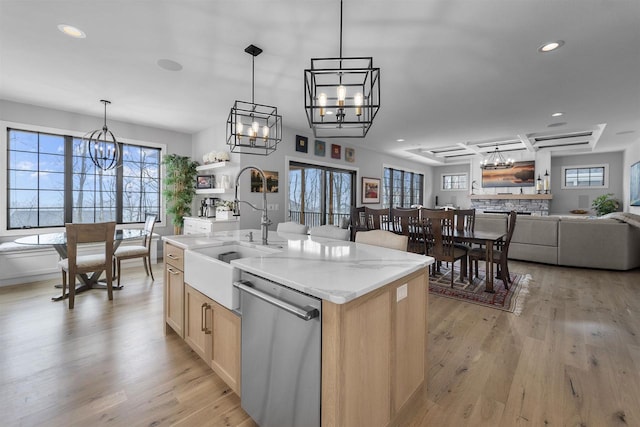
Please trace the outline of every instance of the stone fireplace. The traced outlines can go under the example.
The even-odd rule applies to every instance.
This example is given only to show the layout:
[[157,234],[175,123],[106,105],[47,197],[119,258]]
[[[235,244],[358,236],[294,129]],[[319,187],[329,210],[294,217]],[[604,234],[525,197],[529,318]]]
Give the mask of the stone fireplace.
[[541,216],[549,216],[550,204],[552,198],[552,194],[536,194],[532,195],[520,194],[494,194],[490,195],[486,194],[484,195],[470,195],[471,203],[471,207],[479,213],[494,213],[507,212],[514,210],[520,214],[525,214]]

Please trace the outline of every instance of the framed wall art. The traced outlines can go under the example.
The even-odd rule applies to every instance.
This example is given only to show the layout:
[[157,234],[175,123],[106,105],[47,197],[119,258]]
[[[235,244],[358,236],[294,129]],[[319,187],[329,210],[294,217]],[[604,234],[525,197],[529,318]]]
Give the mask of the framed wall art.
[[348,162],[353,163],[355,160],[355,149],[353,148],[345,148],[345,160]]
[[362,177],[362,203],[380,203],[380,179],[376,178],[372,178]]
[[340,159],[341,157],[341,146],[336,144],[332,144],[331,147],[331,158],[336,159]]
[[326,144],[324,141],[316,140],[315,139],[314,155],[323,157],[325,156],[326,148]]
[[482,170],[482,188],[501,187],[531,187],[535,186],[535,161],[522,161],[520,162],[515,162],[513,168],[493,170]]
[[297,135],[296,136],[296,151],[298,152],[302,152],[307,153],[308,151],[308,138],[303,136]]
[[199,189],[209,189],[214,187],[214,177],[211,175],[198,175],[196,181],[196,188]]
[[[279,175],[278,171],[265,171],[264,172],[266,180],[267,189],[267,193],[277,193],[279,185]],[[251,193],[258,193],[263,192],[263,184],[261,175],[255,169],[251,169]]]

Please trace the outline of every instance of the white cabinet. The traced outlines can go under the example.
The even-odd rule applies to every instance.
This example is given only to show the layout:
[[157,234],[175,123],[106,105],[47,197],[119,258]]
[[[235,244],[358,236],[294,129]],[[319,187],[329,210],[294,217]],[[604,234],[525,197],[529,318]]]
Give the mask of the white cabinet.
[[239,229],[239,222],[237,219],[223,220],[217,220],[214,218],[185,217],[183,231],[185,235],[194,234],[209,233],[221,231],[233,231]]

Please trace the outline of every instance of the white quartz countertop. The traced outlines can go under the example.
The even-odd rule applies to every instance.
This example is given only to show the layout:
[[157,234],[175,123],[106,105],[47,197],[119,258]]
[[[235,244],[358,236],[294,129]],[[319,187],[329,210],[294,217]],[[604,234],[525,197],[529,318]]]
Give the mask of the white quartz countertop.
[[[258,257],[243,258],[231,261],[235,267],[313,296],[339,304],[348,302],[409,274],[424,268],[433,263],[435,259],[426,256],[363,244],[305,235],[269,231],[269,248],[278,250]],[[261,235],[260,230],[237,230],[218,232],[207,234],[164,236],[163,240],[185,249],[193,249],[226,244],[239,241],[246,245],[260,246]],[[248,233],[253,232],[253,244],[248,243]]]

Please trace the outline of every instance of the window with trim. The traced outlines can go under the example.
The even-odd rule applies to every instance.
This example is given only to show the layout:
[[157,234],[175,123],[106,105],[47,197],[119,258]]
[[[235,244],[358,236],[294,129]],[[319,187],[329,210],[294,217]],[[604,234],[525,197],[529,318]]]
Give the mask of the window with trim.
[[115,221],[120,224],[144,222],[146,213],[160,214],[160,174],[161,148],[121,143],[121,158],[117,167],[108,171],[97,171],[89,156],[86,145],[79,137],[7,128],[7,229],[62,227],[66,222],[87,223],[107,221]]
[[466,190],[468,185],[468,175],[465,173],[458,174],[445,174],[441,175],[441,189],[447,191],[453,191]]
[[604,164],[602,165],[590,165],[580,166],[562,167],[562,188],[565,189],[603,188],[608,188],[608,165]]
[[414,205],[423,205],[424,175],[409,171],[385,167],[384,172],[382,188],[382,197],[381,204],[383,208],[396,207],[403,207],[408,208]]

